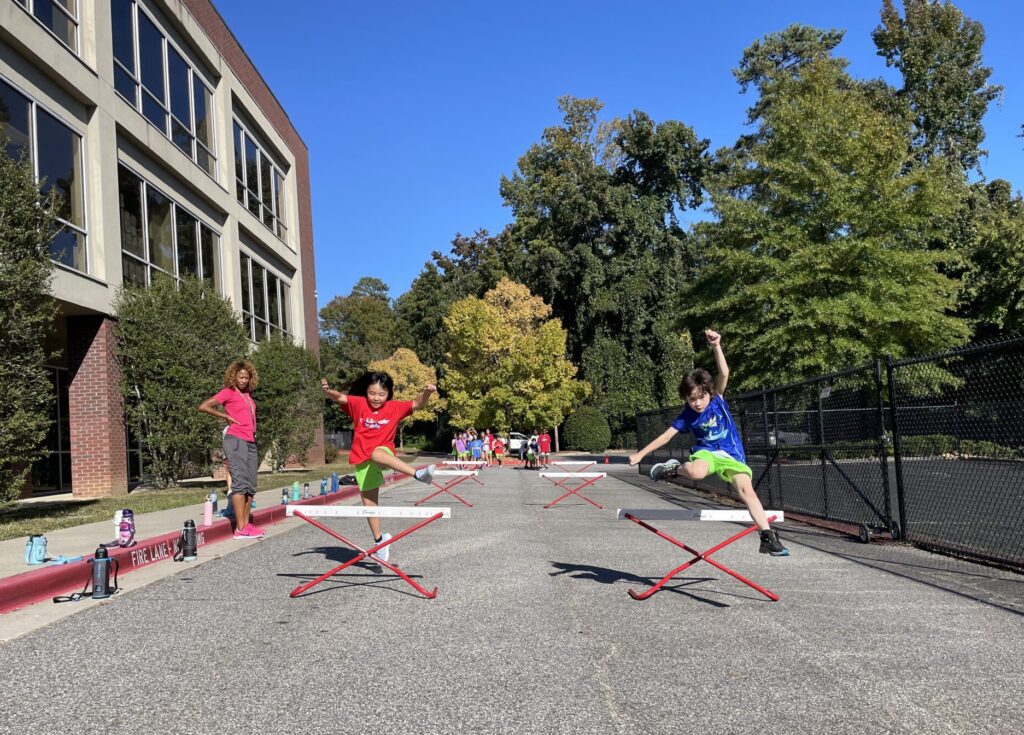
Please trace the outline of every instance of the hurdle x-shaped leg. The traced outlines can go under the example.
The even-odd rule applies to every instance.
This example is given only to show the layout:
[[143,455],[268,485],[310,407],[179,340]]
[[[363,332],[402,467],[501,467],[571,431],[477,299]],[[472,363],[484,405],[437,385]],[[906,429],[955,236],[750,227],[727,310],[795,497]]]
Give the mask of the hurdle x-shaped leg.
[[[296,516],[325,532],[358,552],[357,556],[341,564],[313,580],[296,588],[290,593],[290,597],[294,598],[347,568],[369,557],[379,564],[391,570],[428,599],[433,599],[438,594],[438,586],[430,592],[396,566],[375,556],[377,552],[434,521],[444,517],[450,517],[449,509],[443,508],[423,520],[383,541],[365,550],[354,542],[332,529],[325,526],[297,509],[289,508],[287,514]],[[361,514],[357,512],[347,513],[350,517],[358,515],[379,515],[368,511],[372,509],[358,509],[365,511]],[[340,508],[336,509],[328,509],[322,507],[311,506],[307,511],[316,510],[325,515],[324,510],[345,510]]]
[[[700,561],[705,561],[764,595],[774,602],[779,600],[778,595],[750,580],[725,565],[709,557],[718,551],[759,529],[756,524],[749,527],[705,551],[699,551],[665,533],[637,517],[642,511],[632,511],[620,509],[618,515],[633,522],[693,555],[692,559],[668,572],[660,581],[644,592],[637,592],[631,588],[627,592],[633,599],[644,600],[652,596],[680,572]],[[652,514],[664,518],[695,520],[732,520],[724,514],[733,513],[745,515],[745,511],[680,511],[649,512],[648,520]],[[782,515],[780,511],[767,517],[769,522],[776,521]],[[718,513],[720,517],[714,517],[712,513]],[[748,513],[745,520],[749,520]]]
[[[600,479],[606,477],[607,473],[599,472],[542,472],[538,475],[566,491],[566,492],[543,508],[547,509],[574,494],[599,509],[604,509],[601,505],[580,492],[583,489],[595,483]],[[563,482],[572,479],[585,480],[579,486],[569,487]]]
[[413,504],[418,506],[440,494],[446,493],[468,507],[473,507],[472,504],[462,498],[450,489],[469,479],[473,479],[477,484],[484,485],[475,478],[479,471],[473,470],[437,470],[433,473],[435,477],[453,477],[443,485],[433,482],[430,484],[439,489]]

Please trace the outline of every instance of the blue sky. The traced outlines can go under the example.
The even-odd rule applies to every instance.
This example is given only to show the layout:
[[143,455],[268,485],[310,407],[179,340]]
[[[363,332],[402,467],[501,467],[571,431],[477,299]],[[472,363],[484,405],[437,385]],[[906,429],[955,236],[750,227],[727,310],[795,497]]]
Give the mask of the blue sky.
[[[850,59],[850,73],[859,78],[899,79],[877,55],[869,34],[879,21],[880,0],[823,3],[818,0],[688,0],[596,0],[438,1],[281,3],[277,0],[215,0],[216,6],[287,111],[310,150],[319,306],[348,293],[362,275],[386,281],[394,298],[405,292],[434,250],[447,251],[453,235],[483,228],[495,233],[511,220],[498,192],[500,176],[514,173],[518,158],[539,139],[544,128],[559,123],[558,96],[597,97],[604,103],[604,120],[642,110],[659,122],[673,118],[689,125],[714,148],[732,144],[742,132],[750,96],[741,95],[731,72],[750,42],[795,22],[847,31],[836,53]],[[1008,178],[1016,191],[1024,187],[1024,139],[1017,137],[1024,119],[1024,66],[1019,61],[1024,4],[1013,0],[962,0],[956,5],[986,28],[985,63],[994,69],[990,82],[1005,85],[1003,101],[992,106],[985,120],[987,157],[982,165],[988,178]]]

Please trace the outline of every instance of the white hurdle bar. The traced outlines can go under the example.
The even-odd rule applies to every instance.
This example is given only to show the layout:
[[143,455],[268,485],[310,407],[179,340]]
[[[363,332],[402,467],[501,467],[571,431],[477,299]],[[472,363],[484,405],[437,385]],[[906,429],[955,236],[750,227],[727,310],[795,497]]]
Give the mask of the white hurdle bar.
[[594,461],[571,461],[553,460],[549,463],[553,465],[564,466],[583,466],[581,465],[590,466],[596,464],[596,460]]
[[423,508],[378,506],[374,507],[354,506],[303,506],[289,505],[286,509],[286,514],[289,518],[297,511],[306,516],[335,517],[367,517],[390,518],[428,518],[441,513],[443,518],[451,518],[451,508]]
[[435,470],[433,474],[435,476],[441,476],[454,477],[458,476],[463,477],[474,477],[479,474],[479,470]]
[[444,461],[440,464],[454,466],[479,465],[483,465],[488,464],[482,460],[453,461],[449,460],[450,461]]
[[[714,521],[752,523],[753,519],[747,510],[729,509],[617,509],[617,519],[624,519],[627,514],[640,520]],[[769,518],[775,516],[774,522],[784,522],[784,512],[780,510],[765,510],[765,516]]]
[[603,478],[607,477],[607,473],[599,472],[542,472],[537,476],[544,478],[582,478],[586,479]]

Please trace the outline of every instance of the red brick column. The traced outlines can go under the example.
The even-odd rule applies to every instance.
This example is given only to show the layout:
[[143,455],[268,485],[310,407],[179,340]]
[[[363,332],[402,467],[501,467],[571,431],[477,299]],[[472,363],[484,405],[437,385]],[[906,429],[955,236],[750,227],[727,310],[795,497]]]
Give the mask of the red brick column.
[[99,315],[67,318],[70,379],[70,406],[69,410],[71,445],[72,491],[75,497],[99,497],[122,496],[127,495],[127,453],[123,401],[118,385],[120,374],[115,359],[114,321]]

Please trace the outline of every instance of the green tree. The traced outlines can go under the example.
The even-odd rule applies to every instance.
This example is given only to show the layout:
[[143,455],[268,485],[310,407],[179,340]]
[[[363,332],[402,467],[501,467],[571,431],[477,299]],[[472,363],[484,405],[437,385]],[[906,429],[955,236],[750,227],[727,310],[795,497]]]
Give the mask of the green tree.
[[904,18],[900,16],[892,0],[883,0],[881,22],[872,35],[880,56],[903,74],[903,86],[898,92],[912,111],[914,127],[913,147],[918,158],[925,161],[937,156],[958,164],[965,170],[977,167],[979,156],[985,153],[980,147],[984,134],[982,120],[990,104],[1002,94],[1002,86],[988,84],[992,69],[982,64],[982,49],[986,35],[981,24],[968,18],[951,1],[933,2],[929,0],[903,0]]
[[280,471],[289,460],[306,462],[308,449],[314,442],[316,429],[320,426],[323,416],[323,396],[319,381],[319,363],[314,354],[279,334],[259,344],[252,358],[259,377],[259,384],[253,395],[258,405],[258,445],[274,472]]
[[[32,463],[46,454],[44,440],[51,425],[52,387],[44,365],[49,356],[43,344],[57,316],[57,306],[50,289],[53,266],[50,256],[50,245],[57,232],[56,212],[59,203],[52,188],[49,196],[41,195],[27,154],[16,160],[0,151],[0,383],[4,388],[0,408],[0,503],[20,497]],[[9,151],[8,140],[0,125],[0,150]]]
[[776,384],[848,366],[885,352],[897,356],[935,351],[963,343],[969,335],[964,321],[948,316],[956,304],[957,284],[937,270],[948,254],[928,248],[941,239],[957,207],[960,189],[941,158],[912,166],[904,120],[879,110],[870,94],[846,76],[843,59],[825,59],[805,64],[798,75],[788,75],[771,82],[772,104],[764,109],[759,129],[746,146],[720,152],[717,173],[708,181],[715,221],[697,226],[703,260],[698,281],[681,296],[690,328],[716,326],[734,348],[730,355],[738,388]]
[[450,336],[448,359],[443,386],[447,391],[452,424],[458,426],[491,426],[503,431],[519,427],[558,426],[569,411],[589,394],[589,384],[573,378],[578,370],[566,358],[566,333],[557,320],[551,318],[551,308],[522,285],[503,279],[481,299],[472,296],[455,303],[444,321]]
[[611,434],[608,422],[603,414],[593,407],[583,406],[572,413],[565,422],[565,440],[568,447],[578,450],[593,453],[603,452],[610,446]]
[[370,362],[390,355],[398,345],[398,336],[395,316],[388,295],[388,285],[378,278],[364,277],[357,282],[348,296],[337,296],[320,309],[321,360],[327,375],[343,380],[352,379],[362,373]]
[[583,368],[582,377],[595,386],[594,404],[611,409],[607,414],[617,437],[631,430],[633,413],[670,400],[688,357],[673,326],[676,304],[665,296],[679,291],[693,262],[688,239],[677,218],[680,212],[701,205],[703,180],[708,164],[707,141],[699,139],[691,128],[677,121],[655,122],[640,110],[625,118],[599,123],[600,101],[567,97],[559,100],[564,123],[544,130],[542,138],[519,159],[517,172],[502,179],[501,193],[516,219],[502,236],[515,265],[515,276],[548,303],[567,331],[569,358]]
[[122,372],[121,387],[126,400],[126,421],[139,429],[145,458],[143,462],[159,487],[170,486],[207,468],[210,448],[216,446],[222,426],[197,410],[198,404],[220,390],[225,369],[230,362],[245,356],[250,344],[230,302],[193,277],[176,284],[169,279],[156,279],[150,288],[122,287],[115,298],[114,311],[117,317],[117,357]]
[[[394,380],[394,400],[414,401],[422,392],[427,384],[437,384],[437,374],[434,368],[424,365],[413,351],[406,348],[400,348],[388,359],[371,362],[369,370],[387,372]],[[399,424],[399,448],[404,450],[404,431],[411,423],[425,421],[434,421],[440,412],[446,408],[447,401],[432,395],[427,404]]]

